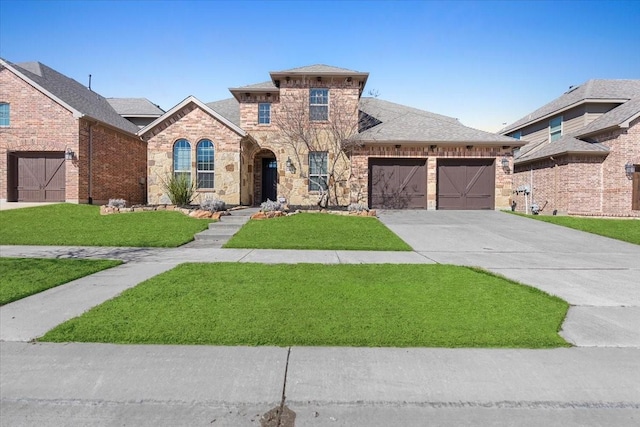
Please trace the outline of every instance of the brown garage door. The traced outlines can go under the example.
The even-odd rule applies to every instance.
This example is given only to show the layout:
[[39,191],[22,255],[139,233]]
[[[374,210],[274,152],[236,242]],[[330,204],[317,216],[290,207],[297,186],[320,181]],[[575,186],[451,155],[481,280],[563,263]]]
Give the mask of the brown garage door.
[[399,209],[412,208],[426,208],[427,203],[426,196],[426,159],[369,159],[369,193],[370,207],[375,208]]
[[482,209],[494,209],[495,201],[495,176],[494,159],[438,159],[437,183],[437,209],[473,210]]
[[63,152],[47,153],[23,153],[11,153],[9,169],[10,181],[15,184],[14,188],[11,192],[16,201],[27,202],[54,202],[65,201],[65,161]]

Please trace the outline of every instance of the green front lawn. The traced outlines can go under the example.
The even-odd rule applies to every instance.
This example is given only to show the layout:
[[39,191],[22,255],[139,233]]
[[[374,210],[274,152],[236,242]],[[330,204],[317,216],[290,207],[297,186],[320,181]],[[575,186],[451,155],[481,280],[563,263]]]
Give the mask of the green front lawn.
[[635,244],[640,245],[640,220],[632,219],[613,219],[561,216],[521,215],[522,216],[583,231]]
[[0,245],[53,245],[76,246],[116,246],[139,247],[176,247],[193,240],[193,235],[206,229],[210,220],[195,219],[178,212],[168,211],[124,213],[122,214],[100,215],[98,206],[69,204],[57,204],[37,207],[0,211]]
[[480,347],[545,348],[568,346],[557,333],[568,309],[568,304],[560,299],[480,270],[447,265],[327,265],[315,264],[279,265],[217,263],[213,264],[186,264],[148,280],[82,315],[58,326],[40,340],[58,342],[72,341],[117,343],[230,345],[410,347]]
[[48,289],[120,264],[122,261],[109,260],[60,259],[0,258],[0,305],[4,305]]
[[411,247],[394,234],[376,218],[316,213],[301,213],[296,215],[264,220],[251,220],[223,246],[227,248],[291,249],[348,250],[410,251]]

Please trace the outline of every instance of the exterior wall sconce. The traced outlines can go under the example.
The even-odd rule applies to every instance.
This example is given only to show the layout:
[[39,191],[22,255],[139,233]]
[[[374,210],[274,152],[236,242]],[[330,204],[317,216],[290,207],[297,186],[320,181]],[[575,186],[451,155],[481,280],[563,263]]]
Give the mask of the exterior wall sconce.
[[294,173],[296,172],[296,168],[289,156],[288,157],[285,164],[287,172]]
[[67,148],[65,152],[65,160],[74,160],[75,156],[75,153],[70,149],[72,148]]
[[508,158],[507,157],[503,157],[501,160],[501,165],[505,172],[510,172],[510,163]]
[[629,180],[633,179],[633,175],[635,172],[635,165],[634,165],[629,162],[630,163],[625,164],[625,172],[626,176]]

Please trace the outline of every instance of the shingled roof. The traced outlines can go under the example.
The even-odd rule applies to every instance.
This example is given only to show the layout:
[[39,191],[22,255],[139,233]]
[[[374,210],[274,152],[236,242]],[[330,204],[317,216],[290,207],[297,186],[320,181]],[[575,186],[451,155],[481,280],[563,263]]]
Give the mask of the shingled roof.
[[393,143],[397,142],[424,143],[445,143],[456,144],[460,143],[486,145],[501,145],[520,146],[526,144],[513,138],[471,128],[463,125],[457,119],[378,99],[365,97],[360,100],[360,110],[378,123],[373,123],[353,138],[358,141],[376,143]]
[[229,98],[223,100],[212,102],[206,103],[207,106],[221,115],[234,124],[240,127],[240,118],[239,103],[237,99],[233,98]]
[[509,133],[533,123],[541,119],[558,113],[583,103],[591,101],[598,101],[603,102],[608,100],[615,101],[622,103],[629,100],[640,97],[640,80],[616,80],[594,79],[587,82],[579,86],[572,88],[556,99],[509,125],[499,132],[503,135]]
[[125,117],[158,117],[165,113],[159,106],[154,104],[146,98],[105,98],[118,114]]
[[278,71],[273,71],[269,74],[337,74],[341,75],[350,74],[369,74],[367,73],[362,73],[357,71],[344,68],[336,67],[323,64],[317,64],[313,65],[294,68],[286,70]]
[[118,114],[105,98],[76,81],[39,62],[29,62],[16,64],[0,59],[0,64],[8,68],[25,81],[73,112],[78,117],[86,116],[134,135],[138,131],[138,127]]
[[609,149],[601,143],[591,143],[569,136],[564,136],[552,143],[545,143],[546,141],[536,144],[529,144],[518,153],[516,161],[517,164],[524,164],[552,156],[557,156],[570,153],[575,154],[598,155],[605,156],[609,153]]

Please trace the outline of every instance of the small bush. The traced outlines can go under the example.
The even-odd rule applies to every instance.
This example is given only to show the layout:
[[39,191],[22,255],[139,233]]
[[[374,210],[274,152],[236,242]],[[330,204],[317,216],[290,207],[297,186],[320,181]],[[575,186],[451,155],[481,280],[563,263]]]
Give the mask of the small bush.
[[260,207],[261,212],[271,212],[284,211],[284,207],[281,203],[267,199],[267,201],[263,202]]
[[200,205],[200,209],[205,210],[210,212],[214,212],[225,211],[226,209],[226,204],[224,201],[217,199],[205,199]]
[[195,182],[191,179],[189,174],[180,173],[178,174],[172,174],[168,181],[163,181],[163,185],[166,192],[167,192],[172,204],[179,206],[189,205],[193,199],[195,194]]
[[111,208],[125,208],[127,203],[125,199],[109,199],[107,206]]

